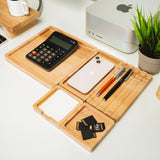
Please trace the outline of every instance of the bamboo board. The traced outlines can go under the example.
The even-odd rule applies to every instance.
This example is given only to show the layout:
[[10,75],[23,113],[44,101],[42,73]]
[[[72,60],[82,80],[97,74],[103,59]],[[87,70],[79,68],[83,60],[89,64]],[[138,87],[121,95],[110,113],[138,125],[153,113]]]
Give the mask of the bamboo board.
[[[101,141],[105,136],[111,129],[114,125],[114,121],[110,118],[96,109],[96,108],[86,103],[82,103],[84,102],[70,92],[58,85],[57,85],[54,87],[41,98],[33,105],[34,110],[41,115],[47,120],[57,127],[59,128],[72,138],[74,140],[84,147],[86,149],[91,152]],[[46,114],[40,107],[43,103],[47,101],[50,97],[54,95],[54,93],[58,90],[62,90],[79,102],[77,106],[62,119],[63,120],[57,121],[54,118]],[[105,125],[105,130],[102,132],[97,132],[96,134],[96,138],[94,138],[87,140],[83,140],[82,137],[81,132],[76,130],[76,122],[81,121],[81,119],[88,117],[88,116],[93,115],[94,117],[97,121],[99,123],[103,122]]]
[[10,15],[7,3],[7,0],[0,0],[0,25],[4,27],[7,31],[9,34],[10,38],[14,38],[15,37],[21,33],[28,29],[32,26],[36,24],[36,20],[40,15],[41,14],[37,11],[31,8],[29,8],[29,15],[24,16],[20,17],[14,17]]
[[[150,81],[152,79],[152,75],[149,74],[139,69],[127,64],[128,65],[122,65],[124,64],[120,65],[119,65],[117,70],[121,68],[122,66],[126,66],[126,70],[131,69],[133,70],[133,74],[129,77],[129,79],[122,84],[112,95],[107,101],[103,101],[103,98],[106,94],[117,82],[121,77],[119,78],[109,86],[105,92],[99,97],[95,96],[98,91],[104,84],[101,85],[87,100],[87,102],[95,106],[96,108],[104,113],[113,119],[117,122],[123,115],[131,105],[136,99],[138,96],[144,89]],[[108,77],[108,79],[106,79],[106,83],[110,78],[112,77]]]
[[[82,101],[74,95],[60,86],[58,85],[57,85],[54,87],[41,98],[35,103],[33,105],[34,110],[39,114],[41,115],[50,122],[55,125],[56,125],[56,127],[60,128],[60,126],[64,120],[68,119],[69,117],[69,115],[74,114],[72,113],[76,112],[80,105],[81,106],[83,102],[84,101]],[[51,96],[53,96],[56,91],[59,91],[57,90],[62,90],[72,97],[77,101],[78,101],[78,105],[67,115],[62,119],[60,121],[56,121],[53,117],[47,115],[40,107],[43,103],[47,101]]]
[[[96,48],[66,33],[54,27],[50,26],[45,29],[33,37],[22,44],[5,55],[6,58],[8,62],[9,62],[15,66],[35,79],[47,87],[50,88],[57,84],[69,74],[74,70],[80,66],[84,61],[88,59],[96,53]],[[58,31],[78,41],[79,45],[78,49],[62,63],[57,66],[56,68],[49,72],[46,71],[37,65],[30,61],[25,58],[26,54],[33,50],[35,48],[48,38],[54,31]]]
[[[50,122],[60,128],[72,138],[84,147],[89,151],[92,151],[104,137],[111,129],[114,125],[123,115],[144,89],[152,79],[152,75],[149,74],[133,66],[126,63],[121,60],[110,55],[100,50],[98,50],[94,47],[56,28],[50,26],[41,32],[30,39],[18,47],[6,54],[6,59],[12,64],[29,75],[37,80],[49,88],[53,88],[33,105],[35,111],[37,112],[45,118]],[[79,46],[77,50],[68,58],[62,63],[50,72],[44,70],[35,64],[27,60],[24,56],[28,53],[41,43],[48,38],[50,34],[55,31],[58,31],[71,37],[79,42]],[[95,56],[100,56],[113,63],[115,66],[107,76],[102,79],[88,94],[83,94],[78,91],[67,84],[67,80],[76,72],[80,69],[90,60]],[[43,103],[47,101],[56,91],[61,89],[62,90],[75,99],[79,102],[77,106],[60,121],[57,121],[53,118],[47,115],[40,107]],[[98,122],[105,122],[106,128],[104,132],[97,134],[97,138],[85,141],[83,141],[80,132],[75,130],[76,121],[78,121],[92,114]],[[120,77],[99,97],[96,96],[97,93],[104,84],[123,66],[126,66],[126,72],[129,68],[133,70],[133,74],[129,78],[128,80],[123,83],[109,99],[105,102],[102,100],[105,95],[121,77]],[[160,94],[159,92],[160,88],[157,92],[158,98]]]
[[[81,107],[64,122],[62,123],[61,127],[65,133],[66,133],[77,142],[90,152],[94,150],[95,148],[112,128],[114,125],[114,121],[110,118],[99,111],[94,107],[86,103],[83,103]],[[87,140],[83,140],[80,131],[77,131],[76,128],[76,122],[82,121],[80,120],[84,118],[85,118],[91,115],[95,116],[94,117],[97,121],[99,123],[103,122],[104,123],[106,128],[105,129],[103,132],[96,132],[96,138],[94,138]]]
[[76,72],[82,68],[92,57],[93,59],[93,56],[89,59],[82,64],[81,67],[76,69],[62,81],[61,80],[60,85],[67,89],[68,90],[75,94],[79,97],[84,101],[85,101],[92,95],[93,95],[94,92],[97,91],[97,88],[102,85],[102,84],[106,82],[106,78],[109,77],[111,77],[115,71],[116,69],[117,71],[117,66],[122,65],[122,63],[125,64],[124,62],[119,59],[112,56],[102,51],[98,50],[96,54],[94,56],[98,56],[108,60],[108,61],[112,62],[115,66],[109,74],[107,74],[107,76],[98,83],[89,93],[85,94],[82,93],[72,87],[67,84],[67,80]]
[[[149,74],[143,71],[116,58],[100,50],[99,50],[95,56],[99,56],[104,58],[108,60],[113,63],[114,63],[115,66],[113,70],[99,83],[87,94],[80,93],[80,92],[67,84],[67,80],[76,72],[87,63],[90,59],[86,62],[79,68],[72,73],[65,79],[59,84],[62,86],[73,93],[79,97],[84,101],[94,106],[101,111],[116,121],[118,121],[136,99],[138,96],[144,89],[150,81],[152,79],[152,75]],[[103,98],[106,94],[117,82],[121,77],[118,78],[113,84],[109,86],[107,90],[99,97],[96,96],[97,93],[102,87],[122,66],[126,66],[126,71],[131,68],[133,71],[133,73],[129,79],[121,85],[119,89],[106,101],[104,103]]]
[[157,91],[157,96],[160,100],[160,85]]

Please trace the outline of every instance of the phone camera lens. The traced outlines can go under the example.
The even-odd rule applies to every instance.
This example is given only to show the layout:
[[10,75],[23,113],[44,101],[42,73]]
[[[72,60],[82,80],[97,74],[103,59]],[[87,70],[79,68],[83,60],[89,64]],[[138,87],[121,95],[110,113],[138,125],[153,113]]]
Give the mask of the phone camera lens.
[[95,59],[100,59],[100,57],[96,56]]
[[99,60],[97,60],[96,63],[101,63],[101,61]]

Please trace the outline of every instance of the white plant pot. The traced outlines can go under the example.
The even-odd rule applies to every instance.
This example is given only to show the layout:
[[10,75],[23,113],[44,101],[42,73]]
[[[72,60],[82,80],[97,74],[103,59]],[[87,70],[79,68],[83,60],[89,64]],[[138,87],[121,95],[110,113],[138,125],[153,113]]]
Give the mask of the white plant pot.
[[159,59],[153,58],[148,57],[143,54],[142,54],[140,50],[138,50],[139,57],[139,61],[138,64],[140,69],[149,73],[150,74],[154,75],[160,72],[160,57]]

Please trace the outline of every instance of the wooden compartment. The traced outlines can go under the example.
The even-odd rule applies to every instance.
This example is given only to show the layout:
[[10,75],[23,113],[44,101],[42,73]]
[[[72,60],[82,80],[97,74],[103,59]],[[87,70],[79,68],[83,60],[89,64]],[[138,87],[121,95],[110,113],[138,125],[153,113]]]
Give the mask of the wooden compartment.
[[[152,75],[149,74],[139,69],[127,64],[126,67],[126,72],[128,69],[132,69],[133,70],[133,74],[117,89],[107,101],[103,101],[103,98],[112,87],[118,82],[121,77],[120,77],[111,84],[101,96],[97,97],[96,95],[98,91],[104,84],[101,85],[87,100],[87,102],[95,106],[96,108],[104,113],[116,121],[118,121],[131,105],[136,99],[138,96],[144,89],[150,81],[152,79]],[[108,80],[105,81],[107,82],[111,77],[108,77]],[[121,67],[120,65],[119,68]]]
[[[54,27],[50,26],[49,27],[45,29],[38,34],[33,37],[22,44],[5,55],[6,58],[8,62],[9,62],[38,81],[49,88],[50,88],[57,84],[69,74],[74,70],[78,68],[82,64],[91,57],[97,52],[96,48],[66,33]],[[25,58],[26,54],[28,53],[39,45],[49,37],[54,31],[58,31],[72,38],[77,40],[79,42],[79,46],[77,50],[70,56],[64,61],[56,67],[56,68],[49,72],[46,71],[37,65],[30,61]]]
[[[94,92],[98,90],[96,89],[107,81],[105,80],[109,78],[107,77],[111,77],[115,71],[116,71],[118,67],[119,69],[119,66],[126,65],[124,62],[117,58],[113,57],[113,56],[106,53],[100,50],[98,50],[98,52],[93,56],[82,64],[81,67],[77,68],[63,80],[59,84],[68,90],[75,94],[83,100],[85,101],[86,100],[92,95],[93,95]],[[88,94],[84,94],[75,89],[69,85],[67,84],[67,80],[79,70],[89,61],[95,56],[99,56],[105,59],[106,59],[114,64],[116,66],[110,71],[112,72],[108,72],[110,73],[102,79]]]
[[[99,143],[104,137],[111,129],[114,125],[114,121],[110,118],[96,109],[96,108],[86,103],[82,103],[84,102],[82,101],[70,92],[58,85],[52,88],[52,89],[36,102],[33,106],[34,110],[41,115],[50,122],[57,127],[61,129],[66,133],[68,134],[75,140],[79,143],[85,148],[89,151],[92,151]],[[59,121],[58,121],[52,116],[51,116],[48,114],[40,107],[46,102],[59,90],[61,90],[63,91],[69,96],[76,100],[78,103],[74,108]],[[95,119],[96,119],[98,123],[102,123],[101,122],[105,123],[105,130],[102,132],[96,132],[96,138],[94,138],[87,140],[83,140],[80,131],[79,131],[76,130],[76,122],[79,121],[84,118],[89,116],[92,115],[93,115]],[[57,106],[60,107],[66,107],[66,105],[62,106]],[[55,107],[53,103],[53,108]],[[61,101],[63,100],[62,98]]]
[[[151,75],[108,54],[100,50],[98,50],[94,47],[56,28],[50,26],[32,38],[13,50],[6,54],[6,59],[11,63],[21,70],[28,74],[46,86],[52,89],[40,99],[33,105],[35,111],[36,111],[50,122],[60,128],[69,135],[76,141],[89,151],[92,151],[104,137],[118,120],[119,120],[139,95],[149,83],[152,79],[152,75]],[[58,31],[71,37],[79,42],[79,47],[73,54],[54,69],[52,71],[48,72],[26,59],[25,56],[28,53],[41,43],[48,38],[50,34],[55,31]],[[84,66],[87,62],[91,60],[95,56],[99,56],[114,63],[115,67],[87,94],[83,94],[78,91],[67,84],[67,80],[75,73]],[[75,106],[64,115],[60,120],[52,116],[46,112],[45,108],[45,104],[50,100],[52,96],[57,95],[58,91],[62,91],[73,99],[77,102]],[[105,122],[106,129],[102,132],[97,133],[97,137],[89,140],[82,140],[81,132],[76,130],[76,122],[86,117],[92,115],[96,118],[97,122]],[[119,80],[122,76],[115,80],[106,90],[101,96],[97,97],[96,94],[106,83],[122,66],[126,66],[126,70],[131,69],[133,70],[133,74],[120,86],[108,100],[104,102],[103,98],[106,94]],[[65,105],[60,105],[59,110],[64,111],[60,107],[66,107]],[[159,89],[156,94],[159,98]],[[60,103],[64,100],[60,98]],[[58,113],[53,111],[55,115]],[[44,108],[42,109],[42,105]],[[54,102],[53,105],[54,108]]]
[[[76,112],[80,105],[81,106],[83,102],[84,101],[82,101],[74,95],[68,91],[66,90],[62,87],[58,85],[57,85],[54,87],[41,98],[35,103],[33,105],[34,110],[41,115],[50,122],[55,125],[59,128],[62,122],[69,117],[69,115],[75,112]],[[53,96],[56,92],[57,91],[58,91],[61,90],[63,91],[77,101],[78,103],[72,111],[66,115],[60,120],[58,121],[53,117],[46,114],[43,109],[40,108],[43,104]],[[66,107],[64,106],[59,106],[62,107]],[[60,100],[63,101],[63,99]],[[54,108],[54,105],[53,106]]]
[[[102,113],[92,106],[86,103],[85,103],[75,112],[65,121],[63,123],[61,126],[61,127],[65,133],[67,133],[72,138],[86,149],[89,151],[93,151],[93,150],[101,141],[104,137],[111,129],[114,125],[114,121],[110,118]],[[76,130],[76,122],[78,122],[87,117],[91,115],[93,115],[95,119],[96,119],[98,123],[102,123],[101,122],[105,123],[105,130],[102,132],[96,132],[96,138],[94,138],[87,140],[83,140],[82,137],[81,132]]]

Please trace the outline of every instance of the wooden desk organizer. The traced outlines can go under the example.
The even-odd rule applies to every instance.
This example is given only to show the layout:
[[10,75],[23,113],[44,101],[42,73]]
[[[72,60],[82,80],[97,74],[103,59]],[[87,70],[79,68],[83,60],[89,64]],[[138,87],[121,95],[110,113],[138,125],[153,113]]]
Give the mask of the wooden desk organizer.
[[[6,54],[6,59],[11,63],[32,77],[37,80],[44,85],[49,88],[51,88],[55,85],[59,83],[61,81],[69,74],[84,63],[86,61],[96,53],[96,48],[68,34],[56,28],[52,27],[48,27],[41,32],[19,46],[13,50]],[[53,70],[49,72],[46,72],[46,71],[35,64],[27,60],[25,56],[28,53],[35,48],[45,40],[49,37],[50,34],[54,32],[54,31],[58,31],[68,36],[72,37],[78,41],[79,45],[78,49],[69,57],[62,63],[59,65]]]
[[38,22],[36,20],[40,15],[41,14],[37,11],[31,8],[30,7],[30,11],[29,15],[20,17],[14,17],[10,15],[7,3],[7,0],[0,0],[0,25],[4,27],[7,31],[10,38],[13,38],[17,36],[34,25]]
[[[77,97],[73,94],[62,87],[58,85],[57,85],[54,87],[44,96],[33,105],[35,111],[42,115],[45,118],[55,125],[59,128],[66,133],[77,142],[81,144],[83,147],[89,151],[92,151],[99,143],[111,129],[114,125],[114,121],[110,118],[101,112],[96,109],[96,108],[92,106],[87,103],[84,103],[81,99]],[[59,122],[54,119],[54,118],[47,115],[46,115],[42,109],[40,109],[40,106],[52,96],[57,90],[62,90],[75,99],[79,102],[77,106],[66,116],[61,120]],[[102,132],[96,133],[97,138],[93,138],[89,140],[82,140],[82,137],[80,132],[76,130],[76,122],[80,121],[84,118],[89,116],[92,115],[93,115],[97,121],[98,122],[102,122],[104,123],[106,127],[104,131]]]
[[159,87],[156,94],[160,101],[160,85]]
[[[41,32],[18,47],[6,54],[7,61],[37,80],[49,88],[52,88],[48,93],[34,104],[34,109],[44,117],[48,120],[54,124],[59,127],[88,150],[92,151],[103,138],[109,131],[117,121],[118,121],[148,84],[153,76],[133,66],[126,63],[121,60],[110,55],[100,50],[98,50],[93,46],[90,45],[85,42],[78,39],[54,27],[50,26]],[[62,63],[50,72],[45,71],[45,70],[33,63],[29,61],[25,58],[25,55],[35,48],[38,45],[48,38],[50,34],[56,30],[71,37],[79,42],[79,46],[77,50],[68,58]],[[67,80],[90,60],[95,56],[100,56],[112,62],[115,66],[113,70],[103,79],[87,94],[83,94],[71,87],[67,84]],[[76,99],[79,103],[62,121],[58,122],[44,113],[39,107],[42,104],[51,96],[56,92],[59,88]],[[106,128],[105,132],[100,133],[97,138],[85,141],[82,140],[80,133],[75,132],[75,122],[90,114],[94,115],[98,120],[105,122],[107,128]],[[124,82],[110,98],[105,102],[102,99],[103,97],[119,79],[118,79],[99,97],[95,96],[98,91],[122,66],[126,66],[127,70],[130,68],[133,70],[133,73],[128,80]]]

